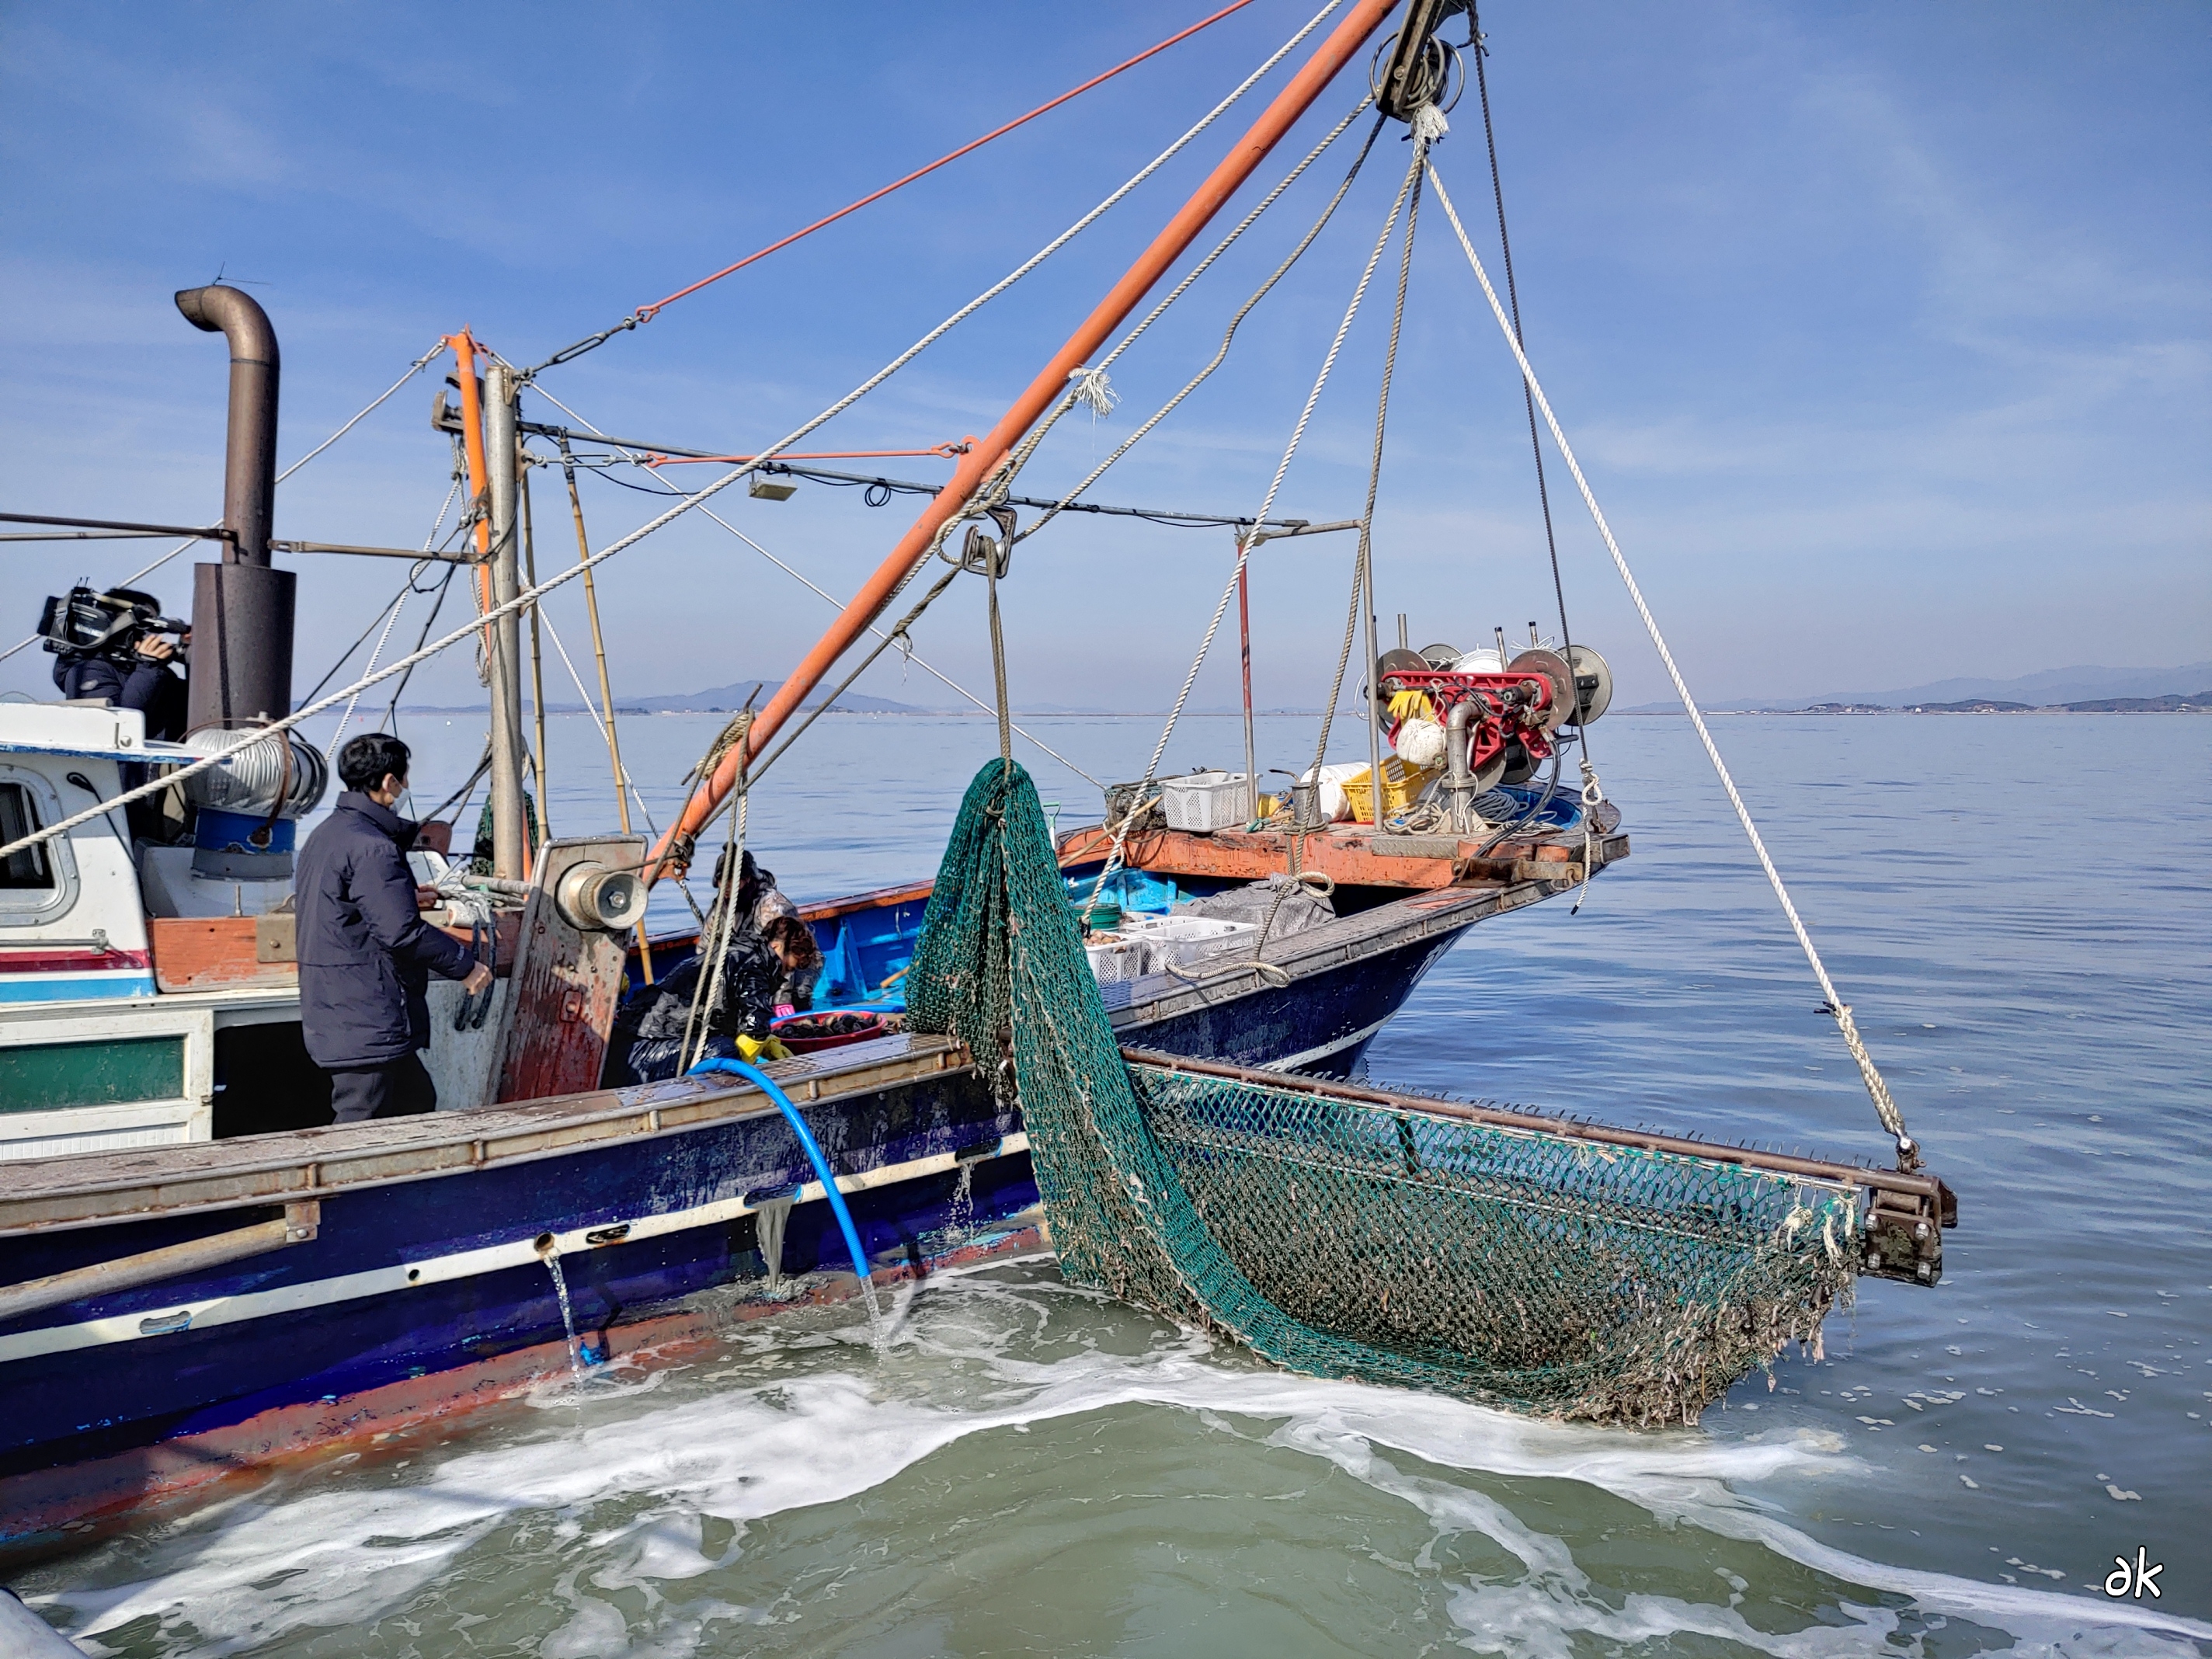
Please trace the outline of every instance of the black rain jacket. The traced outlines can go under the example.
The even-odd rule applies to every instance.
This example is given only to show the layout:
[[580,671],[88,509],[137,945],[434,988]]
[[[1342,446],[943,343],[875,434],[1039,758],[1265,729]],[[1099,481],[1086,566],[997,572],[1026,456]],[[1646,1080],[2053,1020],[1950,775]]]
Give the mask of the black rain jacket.
[[428,1045],[429,1023],[425,994],[430,972],[454,981],[466,977],[475,962],[469,950],[424,921],[416,907],[416,882],[404,857],[419,828],[360,792],[342,793],[331,817],[313,831],[299,857],[295,884],[301,1015],[306,1047],[315,1063],[326,1069],[366,1068],[402,1058]]

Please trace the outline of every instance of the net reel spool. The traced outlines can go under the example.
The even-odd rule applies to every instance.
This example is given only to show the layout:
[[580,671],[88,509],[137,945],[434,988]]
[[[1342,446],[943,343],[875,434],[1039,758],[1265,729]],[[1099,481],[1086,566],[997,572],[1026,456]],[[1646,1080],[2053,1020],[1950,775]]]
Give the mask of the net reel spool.
[[1576,713],[1570,717],[1568,724],[1579,727],[1594,723],[1607,710],[1613,694],[1613,679],[1605,659],[1594,649],[1579,644],[1570,646],[1565,654],[1573,672],[1576,691]]

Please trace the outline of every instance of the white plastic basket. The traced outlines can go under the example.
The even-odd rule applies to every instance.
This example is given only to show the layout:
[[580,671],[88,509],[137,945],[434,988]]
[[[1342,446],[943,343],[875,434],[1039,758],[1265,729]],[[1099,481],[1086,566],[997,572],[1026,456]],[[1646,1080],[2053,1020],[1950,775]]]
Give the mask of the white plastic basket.
[[1139,978],[1152,971],[1152,952],[1145,942],[1109,935],[1093,935],[1093,941],[1085,943],[1085,956],[1094,975],[1102,985],[1122,983]]
[[1187,968],[1211,957],[1249,949],[1259,929],[1256,924],[1204,916],[1175,915],[1126,917],[1122,926],[1123,937],[1141,941],[1160,958]]
[[1196,833],[1209,833],[1225,829],[1239,829],[1250,821],[1252,800],[1249,781],[1245,775],[1223,772],[1206,772],[1160,780],[1163,808],[1170,830]]

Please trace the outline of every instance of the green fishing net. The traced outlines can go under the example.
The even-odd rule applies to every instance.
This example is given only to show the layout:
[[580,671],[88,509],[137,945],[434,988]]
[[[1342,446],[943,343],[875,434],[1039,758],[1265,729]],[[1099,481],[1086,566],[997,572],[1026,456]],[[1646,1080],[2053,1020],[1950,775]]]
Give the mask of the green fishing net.
[[1036,793],[1021,767],[994,760],[969,787],[948,845],[907,984],[913,1028],[959,1036],[1000,1095],[1019,1099],[1055,1249],[1066,1277],[1178,1320],[1224,1332],[1270,1360],[1301,1373],[1408,1386],[1565,1418],[1643,1425],[1686,1422],[1791,1340],[1816,1341],[1825,1314],[1850,1299],[1855,1194],[1723,1161],[1606,1146],[1455,1116],[1450,1102],[1421,1111],[1318,1089],[1193,1074],[1122,1058],[1087,963]]

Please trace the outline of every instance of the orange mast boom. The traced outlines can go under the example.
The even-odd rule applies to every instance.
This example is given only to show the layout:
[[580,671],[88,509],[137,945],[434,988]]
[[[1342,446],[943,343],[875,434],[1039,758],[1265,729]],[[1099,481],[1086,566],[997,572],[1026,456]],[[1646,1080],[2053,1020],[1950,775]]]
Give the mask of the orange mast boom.
[[957,514],[977,489],[1066,387],[1069,379],[1126,319],[1362,46],[1395,5],[1397,0],[1359,0],[989,433],[961,459],[955,473],[764,708],[755,716],[744,743],[732,749],[655,847],[644,874],[651,883],[678,863],[669,856],[671,847],[686,846],[703,829],[735,786],[741,766],[759,754],[783,723],[878,614],[929,548],[940,527]]

